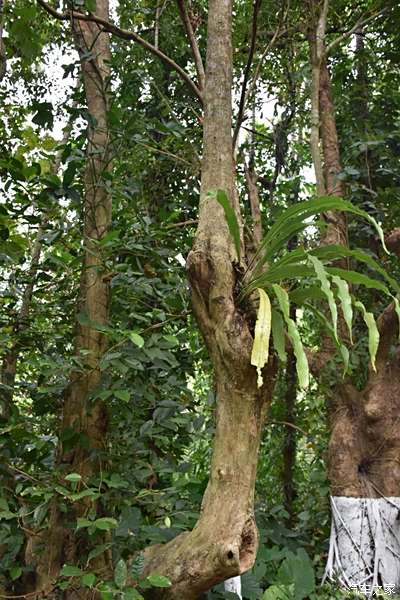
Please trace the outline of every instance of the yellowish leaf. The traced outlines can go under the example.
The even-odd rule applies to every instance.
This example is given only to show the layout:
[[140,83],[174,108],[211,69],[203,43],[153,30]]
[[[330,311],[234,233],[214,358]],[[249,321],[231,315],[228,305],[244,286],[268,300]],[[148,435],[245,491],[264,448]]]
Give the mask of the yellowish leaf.
[[260,288],[257,288],[259,293],[260,301],[258,311],[251,357],[251,364],[256,367],[258,376],[257,383],[258,387],[263,386],[262,369],[268,361],[270,335],[271,331],[271,304],[268,296],[264,290]]

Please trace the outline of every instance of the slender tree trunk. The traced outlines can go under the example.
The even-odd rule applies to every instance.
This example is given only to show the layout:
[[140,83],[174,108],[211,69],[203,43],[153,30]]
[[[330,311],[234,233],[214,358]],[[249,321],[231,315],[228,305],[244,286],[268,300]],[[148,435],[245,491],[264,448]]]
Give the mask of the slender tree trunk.
[[204,139],[201,196],[199,214],[199,223],[194,246],[188,258],[188,270],[191,286],[194,311],[212,360],[217,394],[216,428],[210,479],[203,499],[200,517],[193,531],[181,535],[164,546],[154,546],[147,549],[145,573],[156,572],[166,575],[172,582],[172,588],[152,593],[151,598],[193,600],[219,582],[244,572],[250,568],[256,556],[258,535],[253,512],[255,480],[259,445],[265,413],[273,390],[274,366],[272,362],[265,374],[263,387],[258,390],[256,371],[250,364],[253,326],[236,304],[235,293],[236,276],[234,247],[220,206],[208,192],[218,189],[226,190],[239,219],[239,207],[235,187],[232,149],[231,118],[232,53],[231,38],[232,0],[209,0],[208,37],[205,94]]
[[[391,304],[381,316],[378,322],[381,337],[376,363],[376,372],[370,369],[368,380],[363,390],[359,391],[349,382],[336,386],[328,403],[331,434],[330,438],[328,472],[331,483],[332,524],[329,555],[325,576],[339,581],[345,587],[356,587],[369,596],[380,586],[389,591],[400,587],[400,569],[398,559],[400,552],[400,525],[398,519],[400,504],[400,469],[398,463],[400,441],[398,424],[400,404],[400,365],[398,353],[390,353],[398,327],[394,310]],[[324,182],[327,195],[345,196],[345,190],[338,176],[341,170],[340,153],[329,73],[325,59],[321,62],[319,103],[324,169]],[[327,230],[323,240],[324,244],[347,244],[347,230],[345,216],[340,213],[326,213]],[[333,356],[333,349],[324,344],[326,360]]]
[[[105,404],[95,395],[100,391],[101,379],[100,361],[107,348],[107,339],[100,327],[108,324],[109,300],[109,279],[106,274],[100,243],[111,225],[111,200],[107,177],[111,167],[110,144],[107,120],[107,91],[110,73],[110,47],[109,36],[93,23],[81,21],[73,23],[73,31],[76,45],[81,58],[81,67],[89,116],[87,154],[84,178],[84,255],[81,276],[75,339],[75,352],[82,365],[82,369],[74,371],[64,397],[58,465],[65,474],[72,472],[79,473],[85,481],[102,470],[102,452],[105,447],[107,432],[107,410]],[[61,511],[58,501],[53,502],[50,520],[48,549],[43,555],[37,569],[38,577],[37,588],[51,587],[51,582],[57,575],[62,563],[75,564],[91,547],[84,533],[76,533],[70,523],[92,511],[100,509],[98,503],[87,499],[75,503],[67,515]],[[91,562],[91,568],[102,576],[107,576],[111,569],[109,554],[103,554]],[[108,20],[108,0],[96,0],[96,14]],[[83,589],[63,593],[66,599],[86,597]],[[74,436],[73,446],[67,444],[65,432],[72,432]]]

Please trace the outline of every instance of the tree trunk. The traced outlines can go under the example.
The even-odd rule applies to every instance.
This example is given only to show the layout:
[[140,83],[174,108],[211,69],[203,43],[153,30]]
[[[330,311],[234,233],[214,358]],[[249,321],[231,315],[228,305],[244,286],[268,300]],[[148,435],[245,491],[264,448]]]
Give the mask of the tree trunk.
[[204,139],[201,195],[198,228],[194,245],[187,261],[194,311],[212,360],[217,394],[216,427],[210,478],[203,500],[200,517],[193,531],[182,534],[164,546],[157,545],[147,549],[145,573],[157,572],[169,577],[172,583],[171,589],[152,592],[151,598],[193,600],[219,582],[244,572],[252,566],[256,555],[258,535],[253,512],[255,482],[259,444],[266,410],[272,394],[275,370],[272,360],[264,376],[264,386],[258,390],[256,371],[250,364],[253,324],[248,322],[244,313],[236,304],[235,287],[237,278],[235,266],[237,259],[221,206],[209,192],[218,189],[225,189],[240,221],[238,200],[235,188],[231,127],[231,113],[232,57],[231,36],[232,0],[209,0],[208,37],[205,94]]
[[[97,24],[77,20],[73,25],[74,38],[80,56],[83,81],[89,115],[87,155],[84,179],[84,255],[81,276],[75,339],[75,352],[82,365],[81,369],[74,372],[64,396],[58,460],[58,466],[66,474],[72,472],[79,473],[85,481],[103,469],[101,453],[105,446],[107,431],[107,410],[105,404],[97,398],[96,393],[100,391],[101,381],[100,361],[107,348],[107,339],[100,327],[108,324],[109,300],[109,284],[100,243],[110,227],[112,207],[107,175],[111,168],[110,142],[107,121],[107,91],[110,73],[110,48],[109,35],[101,31]],[[75,533],[71,524],[91,510],[99,510],[99,504],[86,498],[74,504],[67,514],[61,511],[57,500],[53,502],[49,527],[49,540],[47,551],[42,556],[37,569],[37,589],[49,588],[63,563],[76,564],[90,548],[90,544],[84,533]],[[106,553],[91,561],[91,569],[104,577],[111,571],[110,557]],[[108,20],[108,0],[96,0],[96,15]],[[85,590],[76,590],[63,593],[65,598],[85,598]],[[65,436],[68,432],[74,435],[73,447],[67,445]]]
[[[332,524],[329,555],[325,576],[334,580],[338,579],[343,586],[356,588],[370,596],[380,585],[389,591],[400,587],[400,571],[398,560],[400,553],[400,525],[398,519],[400,504],[400,468],[398,464],[400,445],[398,418],[400,407],[400,367],[398,353],[391,355],[391,348],[397,328],[397,320],[394,310],[391,305],[379,319],[380,342],[376,363],[376,373],[371,368],[365,389],[359,391],[350,383],[338,385],[329,403],[330,430],[328,475],[331,483]],[[341,196],[345,194],[342,183],[337,176],[341,172],[340,154],[328,68],[324,59],[321,66],[320,89],[321,136],[323,150],[325,183],[327,194]],[[347,230],[345,216],[340,213],[327,213],[328,227],[323,242],[327,244],[347,244]]]

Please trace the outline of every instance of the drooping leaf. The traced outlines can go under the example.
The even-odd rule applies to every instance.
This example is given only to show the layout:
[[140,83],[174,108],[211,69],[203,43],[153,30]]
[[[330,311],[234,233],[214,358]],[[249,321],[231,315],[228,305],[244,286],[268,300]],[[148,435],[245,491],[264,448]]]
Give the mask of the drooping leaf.
[[288,294],[282,287],[277,284],[273,284],[273,288],[275,293],[282,313],[288,329],[288,334],[292,342],[294,352],[296,359],[296,368],[300,387],[306,389],[309,384],[309,368],[307,359],[297,326],[290,316],[290,307]]
[[286,362],[287,358],[285,347],[285,331],[284,324],[282,316],[280,312],[272,308],[272,317],[271,321],[272,333],[274,347],[277,353],[279,358],[282,362]]
[[259,288],[259,306],[257,315],[257,319],[255,327],[254,339],[251,356],[251,364],[257,368],[257,385],[259,388],[263,386],[262,370],[268,360],[270,334],[271,332],[271,304],[268,296],[265,291]]
[[323,264],[319,259],[314,256],[310,255],[309,260],[313,266],[316,274],[321,286],[321,289],[326,296],[331,314],[335,339],[338,340],[337,331],[337,321],[338,317],[337,312],[337,308],[335,300],[333,293],[331,289],[329,280]]
[[219,189],[215,192],[209,192],[209,194],[217,200],[222,207],[224,211],[226,221],[235,246],[236,251],[238,259],[240,262],[241,248],[240,229],[238,221],[234,210],[227,194],[224,190]]
[[375,361],[380,339],[379,333],[373,313],[367,311],[364,305],[361,301],[355,300],[354,305],[361,311],[364,320],[367,326],[368,330],[369,343],[368,344],[371,363],[373,370],[376,371]]
[[339,299],[341,303],[341,307],[344,319],[346,323],[349,332],[350,342],[353,343],[352,338],[352,322],[353,314],[352,303],[348,285],[346,281],[334,275],[332,276],[332,280],[337,287],[337,291]]
[[376,289],[381,291],[390,297],[391,295],[387,287],[381,282],[375,279],[373,279],[361,273],[355,271],[333,267],[326,267],[326,271],[331,275],[335,275],[349,282],[358,285],[363,285],[368,288],[372,289]]

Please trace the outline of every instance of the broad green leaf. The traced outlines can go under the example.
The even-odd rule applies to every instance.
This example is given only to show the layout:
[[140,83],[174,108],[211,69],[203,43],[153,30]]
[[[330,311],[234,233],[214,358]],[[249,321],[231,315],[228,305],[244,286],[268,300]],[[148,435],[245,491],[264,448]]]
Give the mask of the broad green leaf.
[[12,580],[13,581],[17,580],[22,574],[22,568],[19,566],[15,566],[10,569],[10,576]]
[[282,316],[280,312],[272,308],[272,325],[271,323],[272,330],[273,344],[279,358],[282,362],[286,362],[287,358],[285,347],[285,330]]
[[140,348],[142,348],[144,344],[144,340],[142,336],[135,332],[131,332],[129,335],[129,339],[132,340],[130,341]]
[[258,288],[259,296],[259,305],[255,327],[254,339],[251,356],[251,364],[257,368],[257,385],[259,388],[263,386],[262,370],[268,360],[269,346],[271,327],[271,304],[268,296],[264,290]]
[[330,283],[326,273],[325,268],[323,264],[319,259],[314,256],[310,255],[309,258],[310,263],[313,265],[316,274],[321,286],[321,289],[325,295],[327,299],[332,318],[333,327],[335,338],[338,342],[337,329],[337,321],[338,317],[337,312],[337,308],[334,296],[330,286]]
[[350,340],[351,344],[353,343],[352,338],[352,322],[353,314],[352,303],[348,285],[346,281],[337,276],[333,275],[332,280],[337,287],[338,291],[338,296],[341,303],[341,307],[342,311],[349,333]]
[[375,361],[380,339],[379,332],[375,320],[373,313],[367,311],[363,303],[356,300],[354,304],[361,312],[368,329],[369,343],[369,351],[371,363],[373,370],[376,371]]
[[80,474],[76,473],[71,473],[65,476],[65,480],[73,482],[77,482],[81,480],[82,478],[82,476]]
[[294,585],[272,585],[265,591],[261,599],[262,600],[291,600],[295,597],[293,596],[294,590]]
[[114,390],[113,392],[115,397],[116,397],[120,399],[125,402],[129,402],[130,398],[130,394],[129,390]]
[[117,563],[114,570],[114,581],[117,586],[119,589],[123,589],[125,586],[127,582],[127,567],[125,561],[121,558]]
[[118,524],[116,520],[117,519],[104,517],[105,518],[101,518],[94,520],[93,524],[96,528],[97,529],[104,530],[108,530],[116,528]]
[[309,368],[307,359],[297,326],[290,316],[290,307],[288,294],[282,287],[277,284],[273,284],[273,288],[275,293],[282,313],[288,329],[288,334],[291,339],[296,360],[296,368],[300,387],[306,389],[309,384]]
[[302,600],[309,597],[315,590],[315,575],[313,565],[311,560],[303,548],[298,549],[296,554],[289,551],[285,559],[279,568],[277,575],[279,582],[287,585],[294,584],[294,600]]
[[63,576],[68,577],[73,577],[80,576],[83,574],[82,573],[81,569],[75,566],[71,565],[64,565],[62,569],[60,574]]
[[77,518],[77,524],[76,529],[86,528],[92,526],[94,522],[89,520],[85,518]]
[[124,600],[144,600],[144,597],[134,588],[126,588],[124,591]]
[[224,190],[219,189],[216,191],[210,191],[207,195],[214,197],[219,203],[222,207],[224,211],[226,221],[235,246],[236,251],[238,259],[240,262],[241,248],[240,230],[238,221],[234,210],[227,194]]
[[168,588],[172,585],[170,580],[166,577],[161,575],[154,574],[147,577],[146,580],[152,587],[164,588]]
[[87,587],[92,588],[96,581],[96,575],[93,573],[85,573],[81,578],[81,583]]

